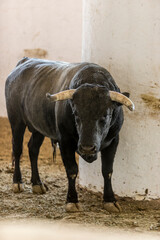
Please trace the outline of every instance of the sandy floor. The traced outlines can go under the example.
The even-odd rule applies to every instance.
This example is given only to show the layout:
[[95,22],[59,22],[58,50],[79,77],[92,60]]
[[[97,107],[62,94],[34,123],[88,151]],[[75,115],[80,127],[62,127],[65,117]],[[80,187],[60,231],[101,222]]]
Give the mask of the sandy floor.
[[83,207],[84,211],[80,213],[69,214],[65,212],[64,207],[67,190],[67,181],[66,176],[59,152],[58,151],[56,165],[52,159],[52,151],[51,144],[49,139],[45,139],[39,157],[39,170],[41,178],[48,186],[49,190],[45,195],[36,195],[32,194],[30,180],[30,164],[28,156],[27,143],[28,142],[30,133],[26,132],[24,142],[24,147],[23,156],[21,162],[21,167],[23,179],[25,186],[25,192],[18,194],[14,194],[12,191],[12,176],[13,174],[11,170],[11,133],[8,121],[6,118],[0,118],[0,221],[9,220],[13,221],[18,220],[23,222],[29,219],[34,220],[40,220],[51,223],[56,222],[73,223],[87,226],[90,225],[104,228],[106,227],[119,228],[127,230],[146,231],[160,231],[160,200],[144,201],[134,201],[129,198],[119,198],[119,201],[123,209],[123,212],[119,214],[110,214],[102,209],[102,195],[93,193],[77,187],[79,194],[79,199]]

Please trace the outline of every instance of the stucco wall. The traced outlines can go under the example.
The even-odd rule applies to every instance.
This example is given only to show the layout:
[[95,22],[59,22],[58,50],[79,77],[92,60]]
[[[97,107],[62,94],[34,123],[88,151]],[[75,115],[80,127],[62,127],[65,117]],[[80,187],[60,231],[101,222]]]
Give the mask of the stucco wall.
[[82,8],[82,0],[33,0],[0,0],[0,54],[1,52],[0,61],[0,116],[6,116],[4,93],[4,84],[7,76],[15,66],[18,60],[24,56],[37,57],[58,60],[70,61],[72,62],[81,60],[81,42]]
[[[153,1],[147,0],[121,0],[117,1],[107,0],[84,0],[83,31],[83,52],[82,60],[95,62],[107,68],[115,79],[122,92],[127,91],[131,93],[131,99],[135,102],[136,109],[134,113],[130,112],[124,108],[125,114],[125,120],[123,128],[120,135],[120,142],[116,156],[114,168],[113,181],[113,186],[116,194],[123,196],[129,196],[139,198],[144,198],[151,197],[155,198],[160,197],[160,124],[160,14],[160,1],[154,0]],[[80,184],[94,190],[102,190],[103,186],[103,180],[101,176],[101,166],[100,157],[94,164],[88,164],[81,160],[80,163]]]

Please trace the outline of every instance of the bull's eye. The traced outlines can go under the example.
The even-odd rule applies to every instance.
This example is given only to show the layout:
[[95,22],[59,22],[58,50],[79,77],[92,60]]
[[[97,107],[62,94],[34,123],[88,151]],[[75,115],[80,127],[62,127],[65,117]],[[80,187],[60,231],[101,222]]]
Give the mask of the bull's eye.
[[74,108],[73,113],[75,116],[76,117],[78,115],[76,110]]
[[99,120],[100,124],[105,124],[106,122],[106,116],[104,116]]
[[80,118],[79,117],[75,115],[76,124],[77,122],[79,125],[80,121]]
[[112,115],[110,114],[106,114],[108,115],[105,115],[99,120],[100,124],[105,125],[107,121],[108,122],[110,119],[111,121]]

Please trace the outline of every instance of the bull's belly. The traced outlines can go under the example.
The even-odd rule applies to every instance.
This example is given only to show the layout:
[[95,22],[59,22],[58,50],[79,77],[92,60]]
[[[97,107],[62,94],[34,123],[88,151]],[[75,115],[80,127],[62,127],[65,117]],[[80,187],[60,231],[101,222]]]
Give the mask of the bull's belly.
[[32,122],[31,124],[28,120],[26,123],[26,125],[31,133],[38,132],[42,134],[43,136],[48,137],[53,140],[57,142],[58,141],[58,137],[55,129],[54,126],[50,127],[45,125],[43,122],[39,123],[38,121],[34,123]]

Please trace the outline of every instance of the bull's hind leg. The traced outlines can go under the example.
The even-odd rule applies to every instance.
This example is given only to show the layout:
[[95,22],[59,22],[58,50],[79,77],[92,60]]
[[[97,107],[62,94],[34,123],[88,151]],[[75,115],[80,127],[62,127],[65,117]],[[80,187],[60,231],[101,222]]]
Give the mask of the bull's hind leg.
[[68,180],[68,190],[66,204],[66,208],[65,208],[67,212],[73,212],[82,211],[82,209],[79,203],[78,202],[78,197],[75,185],[78,172],[78,166],[75,159],[75,150],[74,143],[70,142],[72,141],[68,141],[65,143],[61,143],[60,145],[60,149],[62,157],[62,158],[65,168]]
[[18,122],[18,119],[14,125],[11,121],[12,135],[12,164],[13,164],[15,168],[14,167],[13,184],[13,190],[16,194],[17,193],[24,191],[24,187],[23,186],[21,173],[20,168],[20,158],[22,153],[23,143],[23,138],[26,126],[25,125],[23,122]]
[[40,194],[46,193],[47,187],[41,182],[38,170],[37,159],[38,161],[39,150],[41,145],[42,145],[44,138],[44,136],[38,132],[33,132],[32,135],[28,144],[30,160],[31,162],[32,175],[31,179],[32,185],[32,189],[33,193]]

